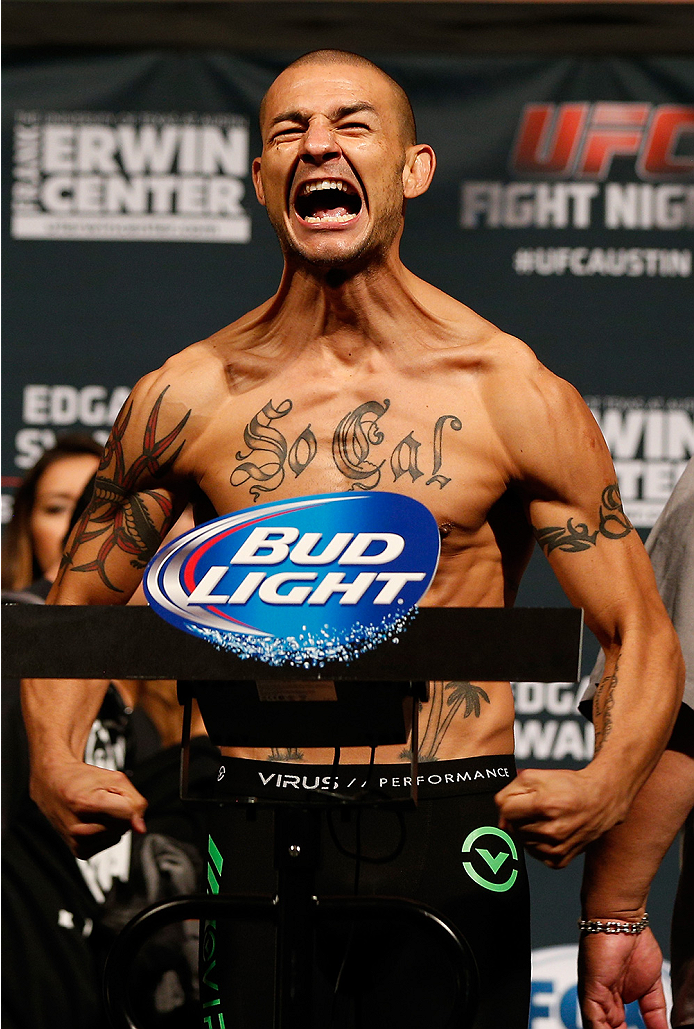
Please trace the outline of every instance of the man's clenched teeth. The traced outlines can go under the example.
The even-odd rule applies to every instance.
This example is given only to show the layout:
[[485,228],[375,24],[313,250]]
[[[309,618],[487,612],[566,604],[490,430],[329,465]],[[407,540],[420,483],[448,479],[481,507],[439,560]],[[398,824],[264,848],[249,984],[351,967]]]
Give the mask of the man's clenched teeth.
[[310,181],[305,183],[301,189],[301,195],[305,195],[318,190],[328,190],[335,189],[352,194],[353,191],[349,189],[347,185],[341,181],[324,179],[325,180]]
[[317,224],[329,222],[343,224],[356,219],[361,209],[362,201],[353,187],[341,180],[329,179],[308,180],[300,186],[295,199],[295,209],[298,216],[307,224]]
[[316,224],[326,221],[337,222],[346,222],[354,220],[358,215],[350,213],[336,213],[332,211],[325,211],[315,215],[308,215],[303,218],[304,222]]

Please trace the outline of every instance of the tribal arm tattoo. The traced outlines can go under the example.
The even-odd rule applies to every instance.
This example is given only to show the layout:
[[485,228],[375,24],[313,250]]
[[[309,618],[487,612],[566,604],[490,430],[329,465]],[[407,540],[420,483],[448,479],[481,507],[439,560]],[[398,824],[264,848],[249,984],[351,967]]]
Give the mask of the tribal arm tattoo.
[[623,509],[618,485],[614,482],[603,490],[599,511],[599,528],[591,533],[586,523],[576,523],[570,517],[565,526],[551,526],[535,530],[535,537],[548,556],[555,548],[567,553],[576,553],[595,547],[599,536],[614,540],[627,536],[633,528]]
[[[191,413],[190,409],[168,434],[157,440],[157,426],[160,410],[168,385],[158,397],[148,417],[144,433],[141,453],[126,469],[123,448],[123,441],[132,413],[132,402],[119,414],[108,441],[97,473],[92,500],[82,516],[70,547],[64,555],[61,565],[61,576],[68,568],[76,572],[96,572],[104,586],[117,593],[124,592],[111,581],[106,569],[107,558],[115,550],[130,556],[132,568],[144,568],[174,520],[173,505],[169,497],[155,489],[138,489],[137,485],[144,475],[157,479],[165,476],[173,466],[185,442],[181,442],[175,451],[169,452],[182,431]],[[82,564],[73,564],[77,549],[94,539],[102,539],[95,559]],[[160,509],[163,519],[156,525],[147,507],[152,504]],[[110,476],[103,474],[110,468]],[[97,526],[88,530],[87,525]]]
[[593,719],[595,730],[595,753],[597,754],[603,744],[611,733],[612,725],[612,710],[615,699],[614,694],[618,681],[618,661],[613,672],[605,674],[596,688],[593,700]]
[[[464,705],[463,719],[473,716],[478,719],[482,713],[481,700],[490,705],[490,697],[483,688],[466,681],[432,681],[430,685],[430,705],[427,723],[420,745],[419,760],[423,762],[432,762],[437,760],[438,751],[460,708]],[[399,756],[404,760],[411,758],[411,750],[406,749]]]

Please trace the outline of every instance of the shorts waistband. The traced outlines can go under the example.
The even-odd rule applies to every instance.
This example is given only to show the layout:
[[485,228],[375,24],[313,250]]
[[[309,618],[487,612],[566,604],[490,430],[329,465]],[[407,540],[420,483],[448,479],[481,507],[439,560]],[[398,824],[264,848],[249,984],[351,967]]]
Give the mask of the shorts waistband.
[[[412,784],[410,768],[404,764],[387,764],[303,765],[235,758],[222,758],[217,779],[219,796],[256,797],[263,800],[276,799],[327,802],[333,794],[336,799],[363,798],[367,792],[375,797],[399,799],[408,797]],[[465,759],[420,763],[417,778],[419,796],[423,799],[481,793],[497,793],[516,776],[516,766],[512,755],[484,756]]]

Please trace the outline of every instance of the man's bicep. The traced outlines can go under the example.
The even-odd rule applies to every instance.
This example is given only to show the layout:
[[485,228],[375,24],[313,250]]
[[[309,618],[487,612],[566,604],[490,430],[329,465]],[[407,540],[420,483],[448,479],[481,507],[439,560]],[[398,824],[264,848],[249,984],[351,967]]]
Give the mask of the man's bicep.
[[607,477],[610,481],[605,482],[605,476],[598,481],[587,482],[585,477],[570,490],[530,502],[529,507],[531,523],[535,537],[548,558],[560,554],[579,554],[600,548],[600,554],[605,554],[605,541],[618,541],[630,535],[634,530],[624,510],[616,477],[613,471]]
[[528,478],[525,484],[528,514],[535,537],[571,602],[585,609],[587,621],[603,642],[614,638],[627,617],[633,618],[643,599],[639,592],[655,593],[655,583],[644,548],[624,509],[612,460],[599,428],[580,397],[572,392],[560,396],[555,413],[557,421],[546,432],[543,444],[527,455]]
[[111,432],[96,476],[91,500],[70,536],[59,574],[57,595],[59,603],[124,603],[140,582],[144,569],[187,502],[187,485],[177,466],[177,460],[186,442],[185,427],[191,411],[172,410],[168,387],[153,375],[140,382],[118,416]]
[[564,553],[582,553],[596,546],[600,536],[620,538],[632,530],[623,511],[613,463],[601,431],[589,409],[575,388],[539,365],[522,383],[512,404],[496,419],[510,459],[511,475],[520,485],[535,536],[548,557],[560,550]]
[[93,499],[74,529],[68,541],[58,578],[50,596],[52,602],[67,604],[115,604],[127,602],[141,580],[145,567],[156,551],[181,508],[169,490],[161,489],[133,492],[114,498],[97,480]]
[[551,559],[559,554],[582,554],[599,548],[602,553],[606,541],[614,542],[625,538],[634,531],[624,511],[613,463],[607,447],[598,427],[582,400],[576,395],[569,394],[561,396],[554,412],[546,411],[550,425],[538,428],[537,442],[527,448],[524,458],[525,486],[529,515],[534,534],[544,553]]
[[616,480],[598,490],[585,485],[585,497],[577,504],[536,504],[532,517],[534,534],[569,600],[576,606],[584,609],[587,623],[603,646],[618,642],[627,630],[637,625],[646,628],[654,614],[661,618],[663,612],[651,566],[641,540],[625,514]]

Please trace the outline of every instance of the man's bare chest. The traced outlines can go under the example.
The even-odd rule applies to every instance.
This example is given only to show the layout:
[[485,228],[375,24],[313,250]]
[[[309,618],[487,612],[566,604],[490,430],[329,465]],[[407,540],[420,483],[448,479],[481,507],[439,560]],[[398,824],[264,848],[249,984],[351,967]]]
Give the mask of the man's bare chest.
[[474,532],[485,522],[488,509],[506,488],[498,446],[485,412],[475,396],[451,390],[391,382],[338,389],[329,388],[319,382],[278,386],[276,380],[271,386],[229,400],[209,419],[203,436],[193,446],[196,478],[219,514],[287,497],[330,492],[383,490],[408,494],[426,505],[438,519]]

